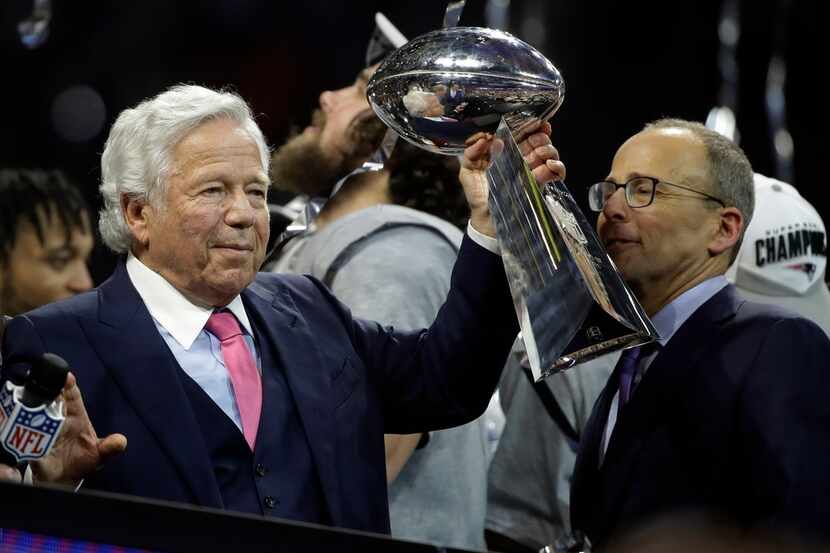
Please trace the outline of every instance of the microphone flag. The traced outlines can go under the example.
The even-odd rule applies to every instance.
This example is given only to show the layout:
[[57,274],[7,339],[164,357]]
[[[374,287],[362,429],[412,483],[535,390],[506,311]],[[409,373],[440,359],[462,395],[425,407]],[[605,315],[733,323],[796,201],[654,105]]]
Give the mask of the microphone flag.
[[28,407],[21,402],[23,387],[7,382],[0,390],[0,445],[20,463],[39,459],[47,455],[52,447],[64,421],[62,401],[56,401],[34,407]]

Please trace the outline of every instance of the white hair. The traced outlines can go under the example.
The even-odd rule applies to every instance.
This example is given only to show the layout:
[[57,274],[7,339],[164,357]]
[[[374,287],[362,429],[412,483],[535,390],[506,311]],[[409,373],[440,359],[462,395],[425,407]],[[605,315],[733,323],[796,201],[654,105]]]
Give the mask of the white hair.
[[126,253],[130,248],[133,238],[122,211],[121,200],[125,195],[161,207],[169,174],[173,149],[186,135],[206,121],[227,118],[237,123],[255,142],[259,148],[263,171],[267,174],[270,157],[266,142],[246,102],[237,94],[225,91],[218,91],[195,85],[177,85],[131,109],[123,110],[111,129],[101,160],[102,178],[100,189],[104,204],[99,216],[99,227],[104,243],[116,253]]

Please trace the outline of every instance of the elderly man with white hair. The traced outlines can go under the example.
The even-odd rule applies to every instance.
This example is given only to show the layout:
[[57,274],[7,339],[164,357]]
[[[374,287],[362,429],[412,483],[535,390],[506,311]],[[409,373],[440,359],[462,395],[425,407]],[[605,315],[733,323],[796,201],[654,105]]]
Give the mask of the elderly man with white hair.
[[[383,434],[420,432],[469,422],[484,412],[517,329],[508,287],[496,249],[484,175],[489,159],[489,138],[481,138],[466,150],[460,175],[472,213],[445,305],[429,330],[401,332],[353,317],[320,282],[308,277],[258,273],[268,241],[268,149],[246,103],[236,95],[195,86],[177,86],[122,113],[114,124],[102,158],[102,237],[123,259],[109,280],[93,291],[15,318],[6,330],[5,347],[10,367],[49,350],[67,359],[84,394],[90,422],[75,416],[74,445],[57,453],[49,471],[35,472],[36,479],[74,483],[85,476],[84,487],[378,532],[389,532]],[[544,127],[521,145],[538,180],[561,178],[565,171]],[[104,434],[123,433],[130,447],[95,470],[102,443],[112,445],[113,436],[99,442],[93,428]]]

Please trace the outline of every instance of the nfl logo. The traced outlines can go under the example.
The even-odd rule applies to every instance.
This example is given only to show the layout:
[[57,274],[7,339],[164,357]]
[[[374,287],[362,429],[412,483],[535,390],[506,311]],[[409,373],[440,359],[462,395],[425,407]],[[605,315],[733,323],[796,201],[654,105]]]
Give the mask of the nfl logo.
[[63,422],[63,417],[53,415],[45,405],[32,409],[18,403],[6,420],[0,435],[0,444],[20,462],[35,460],[43,457],[48,453],[58,434]]

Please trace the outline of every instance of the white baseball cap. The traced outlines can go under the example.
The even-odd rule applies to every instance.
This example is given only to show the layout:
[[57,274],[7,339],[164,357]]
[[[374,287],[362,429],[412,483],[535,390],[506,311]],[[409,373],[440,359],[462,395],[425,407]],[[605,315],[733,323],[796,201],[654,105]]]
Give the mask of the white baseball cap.
[[745,232],[743,243],[735,261],[725,275],[739,290],[740,294],[748,300],[781,306],[815,322],[830,336],[830,292],[825,282],[827,240],[825,225],[816,210],[791,185],[756,173],[754,178],[755,194],[755,208],[753,217]]

